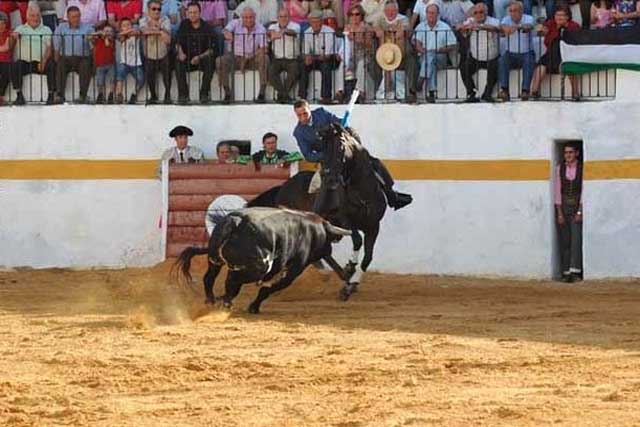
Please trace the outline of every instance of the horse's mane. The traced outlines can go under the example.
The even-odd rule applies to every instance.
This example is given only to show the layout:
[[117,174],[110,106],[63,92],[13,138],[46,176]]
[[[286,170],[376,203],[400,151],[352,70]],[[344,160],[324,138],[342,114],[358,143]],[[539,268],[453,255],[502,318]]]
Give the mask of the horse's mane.
[[344,148],[344,154],[346,158],[350,160],[353,159],[356,154],[360,152],[368,153],[368,152],[361,143],[359,135],[351,129],[343,129],[339,139],[342,144]]

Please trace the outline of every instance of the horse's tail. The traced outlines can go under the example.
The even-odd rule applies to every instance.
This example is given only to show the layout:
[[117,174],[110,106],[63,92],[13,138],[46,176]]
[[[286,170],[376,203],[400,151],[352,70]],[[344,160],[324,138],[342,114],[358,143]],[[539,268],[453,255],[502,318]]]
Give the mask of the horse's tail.
[[182,273],[182,275],[187,281],[187,283],[192,283],[192,277],[190,271],[191,261],[194,256],[203,255],[208,253],[208,248],[192,247],[194,246],[185,248],[182,252],[178,257],[174,265],[174,268],[177,268],[179,273]]
[[246,207],[276,207],[276,199],[280,190],[283,185],[279,185],[268,190],[260,194],[246,204]]

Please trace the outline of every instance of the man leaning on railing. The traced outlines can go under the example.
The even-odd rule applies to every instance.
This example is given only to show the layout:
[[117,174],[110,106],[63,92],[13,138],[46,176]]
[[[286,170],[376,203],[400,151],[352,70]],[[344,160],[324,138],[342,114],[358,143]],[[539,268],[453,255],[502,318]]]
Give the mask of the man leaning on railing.
[[462,34],[469,38],[468,55],[461,56],[460,73],[467,92],[467,102],[477,102],[481,101],[476,97],[476,88],[473,76],[480,69],[487,69],[487,79],[481,99],[487,102],[493,102],[492,93],[498,77],[499,36],[500,22],[495,18],[488,16],[488,7],[483,3],[478,3],[471,10],[471,15],[460,28]]
[[338,42],[336,39],[334,30],[327,26],[323,25],[321,10],[315,10],[309,14],[310,27],[305,32],[303,36],[303,48],[304,68],[301,76],[299,90],[299,97],[303,99],[307,99],[307,94],[309,77],[313,70],[320,70],[321,74],[321,103],[326,104],[333,103],[332,89],[333,87],[333,71],[338,68],[341,59],[338,53]]
[[225,28],[224,33],[225,39],[232,43],[232,51],[227,53],[223,57],[219,57],[217,61],[219,76],[224,92],[224,103],[232,102],[234,95],[231,80],[234,76],[234,70],[239,70],[243,73],[250,68],[259,72],[260,84],[259,93],[255,101],[259,103],[265,103],[265,93],[268,79],[267,78],[268,59],[266,53],[267,34],[265,27],[256,22],[256,13],[252,8],[247,7],[242,10],[241,18],[231,21]]
[[200,16],[201,7],[197,2],[193,1],[187,5],[187,19],[182,22],[178,31],[177,48],[176,75],[178,86],[178,102],[183,105],[189,103],[189,95],[187,81],[187,72],[199,69],[204,72],[200,89],[200,102],[204,104],[208,103],[210,99],[211,82],[214,71],[215,42],[212,29]]
[[509,15],[503,18],[501,22],[501,29],[507,38],[506,42],[507,44],[506,51],[500,56],[499,63],[499,76],[500,88],[499,97],[503,102],[510,101],[509,86],[509,76],[511,68],[522,68],[522,79],[521,100],[525,101],[529,99],[529,93],[534,69],[535,59],[535,55],[532,44],[532,31],[534,28],[535,22],[533,17],[529,15],[523,14],[523,4],[518,1],[514,0],[509,3],[508,10]]
[[25,105],[25,100],[22,89],[23,76],[30,73],[46,74],[48,91],[47,104],[52,104],[54,100],[54,94],[56,89],[55,66],[53,58],[51,42],[52,30],[42,24],[40,9],[37,4],[31,3],[27,9],[26,23],[17,27],[11,34],[10,48],[14,45],[16,49],[14,55],[15,60],[12,71],[12,80],[13,88],[17,92],[15,105]]
[[[299,46],[300,26],[290,20],[289,11],[285,8],[281,8],[278,13],[278,21],[270,26],[268,35],[271,43],[273,58],[269,65],[269,81],[277,92],[276,101],[287,103],[291,101],[290,93],[298,79],[300,66],[299,63]],[[286,74],[286,78],[283,84],[280,74],[284,71]]]
[[87,94],[91,78],[92,71],[91,50],[88,37],[94,30],[92,26],[81,23],[81,12],[77,7],[73,6],[67,9],[68,22],[62,24],[55,30],[53,42],[57,66],[56,71],[57,82],[56,86],[58,94],[55,101],[57,103],[64,102],[67,76],[69,72],[75,71],[79,73],[80,87],[80,93],[79,102],[84,104],[87,100]]
[[414,38],[416,45],[416,50],[419,54],[420,70],[418,85],[419,91],[425,79],[428,91],[427,102],[434,103],[437,96],[437,88],[436,73],[438,68],[445,68],[448,58],[446,54],[456,48],[457,40],[449,25],[439,19],[439,7],[435,4],[429,4],[426,10],[426,21],[423,22],[416,28]]
[[162,74],[165,91],[164,96],[164,104],[171,104],[170,89],[171,91],[171,71],[169,59],[169,51],[171,43],[171,23],[169,18],[161,15],[161,9],[162,5],[161,0],[149,0],[147,4],[147,15],[140,20],[140,28],[142,32],[144,44],[144,67],[150,96],[146,104],[154,104],[158,102],[156,79],[158,71]]

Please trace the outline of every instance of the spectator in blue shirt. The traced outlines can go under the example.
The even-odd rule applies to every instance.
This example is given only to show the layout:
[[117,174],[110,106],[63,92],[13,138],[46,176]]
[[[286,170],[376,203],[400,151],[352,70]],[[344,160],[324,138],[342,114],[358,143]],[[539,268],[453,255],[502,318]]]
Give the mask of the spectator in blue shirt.
[[[309,104],[306,100],[302,99],[294,102],[294,110],[298,120],[293,134],[303,155],[307,161],[317,163],[323,161],[323,143],[318,134],[320,129],[333,123],[341,123],[342,119],[322,108],[311,111]],[[397,210],[411,203],[412,199],[410,195],[398,193],[393,190],[394,181],[387,169],[379,159],[371,156],[371,164],[386,196],[389,206]],[[319,191],[321,184],[321,176],[319,168],[312,178],[308,191],[310,193],[315,193]],[[348,128],[349,132],[360,142],[359,136],[352,129]]]
[[87,94],[92,73],[91,50],[88,35],[93,32],[93,26],[81,23],[81,12],[77,6],[70,6],[67,11],[68,22],[60,24],[55,31],[53,41],[57,66],[56,70],[58,97],[56,98],[57,102],[64,102],[67,74],[73,71],[78,72],[80,81],[80,95],[79,102],[82,103],[86,102]]
[[499,98],[503,101],[509,101],[509,73],[511,68],[522,68],[522,85],[521,100],[525,101],[529,99],[529,94],[535,63],[535,55],[532,44],[532,31],[536,22],[533,17],[529,15],[523,14],[523,3],[513,0],[507,8],[509,15],[501,20],[501,29],[507,39],[507,47],[505,52],[500,56],[498,69],[500,88]]

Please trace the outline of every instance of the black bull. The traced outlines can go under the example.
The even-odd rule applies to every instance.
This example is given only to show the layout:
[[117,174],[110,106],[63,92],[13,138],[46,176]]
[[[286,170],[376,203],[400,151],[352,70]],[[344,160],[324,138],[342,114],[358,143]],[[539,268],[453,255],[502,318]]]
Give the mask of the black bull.
[[243,209],[229,214],[214,228],[207,248],[190,247],[184,250],[176,261],[176,265],[187,280],[191,281],[190,269],[191,259],[197,255],[208,254],[208,269],[203,279],[206,298],[206,303],[213,304],[215,300],[213,289],[214,282],[224,264],[229,270],[225,285],[225,293],[221,298],[225,307],[229,307],[243,284],[255,282],[261,284],[273,280],[272,286],[262,286],[256,298],[247,309],[251,313],[259,313],[261,303],[272,294],[289,286],[305,269],[309,264],[322,260],[326,261],[342,276],[341,269],[332,257],[332,243],[340,240],[344,236],[351,235],[351,232],[334,226],[316,214],[285,209],[265,208],[256,207]]

